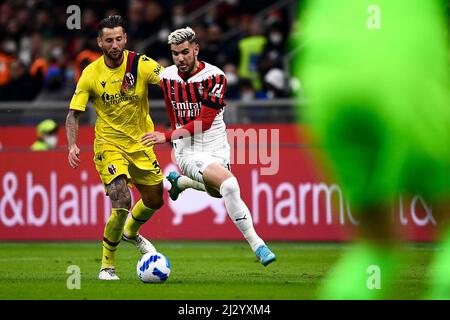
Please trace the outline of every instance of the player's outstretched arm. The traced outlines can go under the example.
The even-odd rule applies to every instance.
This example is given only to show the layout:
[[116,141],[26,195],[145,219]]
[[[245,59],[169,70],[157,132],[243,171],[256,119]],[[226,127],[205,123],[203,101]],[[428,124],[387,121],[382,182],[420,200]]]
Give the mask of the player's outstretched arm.
[[149,133],[147,133],[141,137],[141,141],[145,146],[149,147],[155,144],[162,144],[167,142],[165,134],[157,131]]
[[81,161],[80,158],[80,150],[77,145],[78,132],[79,124],[79,118],[82,112],[80,111],[70,109],[67,115],[66,120],[65,126],[68,143],[68,148],[69,152],[68,157],[68,161],[70,165],[75,170],[79,165]]
[[202,105],[200,115],[195,121],[192,121],[177,129],[163,133],[157,131],[145,134],[141,139],[142,143],[147,146],[151,146],[155,144],[160,144],[182,138],[189,137],[202,133],[210,128],[216,116],[220,111],[220,109],[216,109],[205,106]]

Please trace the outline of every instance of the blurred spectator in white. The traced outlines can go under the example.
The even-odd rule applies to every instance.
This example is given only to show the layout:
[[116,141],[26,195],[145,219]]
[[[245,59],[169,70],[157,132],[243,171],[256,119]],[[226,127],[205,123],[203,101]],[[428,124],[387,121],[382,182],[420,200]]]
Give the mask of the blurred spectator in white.
[[[0,87],[11,81],[10,72],[10,63],[17,58],[34,82],[29,92],[34,92],[35,88],[41,87],[40,99],[64,99],[72,88],[84,67],[97,58],[98,50],[94,40],[94,45],[84,38],[95,39],[97,34],[97,24],[100,19],[110,15],[119,14],[127,17],[129,40],[136,43],[129,46],[141,53],[160,58],[171,58],[171,53],[167,46],[167,37],[171,29],[189,25],[195,30],[202,49],[199,58],[212,63],[223,69],[228,64],[237,66],[239,77],[250,78],[256,93],[265,88],[263,78],[270,69],[284,67],[280,64],[282,56],[288,51],[282,49],[287,33],[285,26],[289,24],[286,9],[275,9],[267,12],[266,8],[274,3],[268,0],[252,1],[225,0],[212,3],[206,0],[196,0],[185,2],[177,0],[131,0],[120,2],[81,0],[75,3],[81,8],[81,30],[71,30],[67,28],[67,2],[57,2],[46,0],[15,1],[8,0],[0,2]],[[188,16],[205,7],[209,8],[191,22],[187,20]],[[12,95],[0,96],[0,100],[5,100]],[[264,10],[264,16],[257,15]]]
[[186,14],[184,5],[180,3],[173,5],[172,11],[172,15],[171,19],[172,25],[172,29],[176,29],[182,27],[186,24]]
[[231,63],[227,63],[223,68],[223,71],[227,80],[227,85],[226,98],[229,99],[237,99],[240,97],[239,88],[239,77],[237,71],[237,69],[235,65]]
[[262,75],[264,75],[270,70],[274,68],[283,68],[283,58],[286,40],[282,31],[280,24],[276,23],[269,26],[266,34],[267,42],[266,42],[260,59],[259,70]]
[[282,69],[276,68],[272,68],[274,69],[269,70],[264,77],[264,83],[266,90],[267,98],[272,99],[280,98],[284,98],[289,96],[289,91],[286,74]]
[[257,101],[261,99],[267,99],[265,92],[261,90],[257,91],[253,88],[252,80],[247,78],[241,78],[239,81],[239,96],[240,100],[244,102],[251,103],[251,105],[246,105],[246,109],[248,112],[247,116],[243,116],[239,121],[247,123],[252,122],[262,122],[268,119],[267,116],[268,111],[267,107],[259,105]]
[[253,86],[252,81],[251,79],[247,78],[241,78],[238,83],[239,89],[239,97],[242,101],[247,102],[258,99],[267,99],[267,96],[265,92],[261,90],[256,91]]

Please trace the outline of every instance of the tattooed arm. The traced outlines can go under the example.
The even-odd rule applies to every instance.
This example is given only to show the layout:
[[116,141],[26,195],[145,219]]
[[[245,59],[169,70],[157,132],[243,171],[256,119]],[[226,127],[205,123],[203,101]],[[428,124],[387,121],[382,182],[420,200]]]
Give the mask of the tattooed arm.
[[79,118],[82,112],[80,111],[70,109],[67,115],[66,120],[65,126],[68,143],[68,151],[69,149],[68,159],[70,166],[75,169],[79,166],[81,160],[79,156],[80,150],[77,145],[78,132],[79,124]]

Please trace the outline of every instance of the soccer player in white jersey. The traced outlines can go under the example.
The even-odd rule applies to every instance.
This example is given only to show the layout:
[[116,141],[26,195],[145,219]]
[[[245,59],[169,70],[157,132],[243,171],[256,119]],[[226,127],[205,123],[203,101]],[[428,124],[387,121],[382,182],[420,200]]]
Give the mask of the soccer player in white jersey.
[[254,228],[251,215],[247,206],[241,198],[238,181],[230,171],[230,147],[227,140],[226,127],[223,118],[225,104],[224,97],[226,89],[226,78],[222,70],[197,58],[199,47],[195,33],[190,27],[174,30],[168,38],[174,64],[163,71],[160,75],[160,83],[163,88],[167,111],[172,125],[172,131],[166,132],[154,132],[146,133],[142,138],[143,145],[150,146],[172,141],[175,152],[176,161],[184,175],[172,171],[167,178],[172,186],[168,193],[172,200],[176,200],[181,192],[188,188],[204,191],[214,197],[223,198],[228,214],[236,226],[240,230],[258,259],[265,267],[276,259],[275,255],[257,234]]

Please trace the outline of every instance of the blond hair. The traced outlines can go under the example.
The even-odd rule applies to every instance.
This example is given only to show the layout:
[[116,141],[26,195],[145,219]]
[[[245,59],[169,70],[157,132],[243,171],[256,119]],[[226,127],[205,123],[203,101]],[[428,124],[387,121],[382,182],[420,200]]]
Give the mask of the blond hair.
[[196,35],[194,30],[189,27],[185,27],[187,28],[181,28],[174,31],[168,36],[168,43],[169,45],[173,44],[178,45],[186,41],[190,43],[196,41]]

